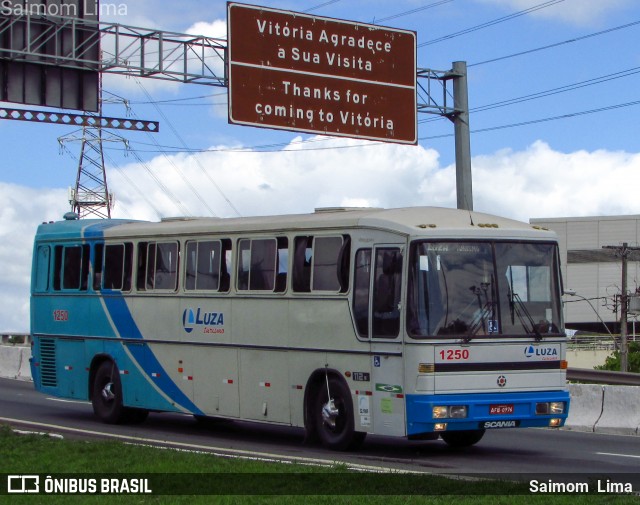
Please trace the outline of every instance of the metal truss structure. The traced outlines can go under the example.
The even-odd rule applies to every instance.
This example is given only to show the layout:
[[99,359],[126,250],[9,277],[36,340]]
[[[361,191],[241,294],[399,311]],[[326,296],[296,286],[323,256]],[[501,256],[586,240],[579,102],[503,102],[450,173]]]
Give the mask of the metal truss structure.
[[77,114],[69,113],[0,107],[0,119],[27,121],[37,123],[63,124],[63,125],[126,130],[147,132],[154,133],[159,131],[159,122],[147,120],[135,120],[123,118],[116,118],[84,114]]
[[[0,15],[0,39],[13,40],[16,32],[27,33],[21,44],[0,45],[0,58],[16,61],[36,61],[41,65],[50,65],[69,69],[96,70],[102,73],[111,73],[215,86],[226,86],[225,64],[226,58],[226,41],[209,37],[165,31],[71,17],[48,17],[33,15],[28,11],[20,15]],[[98,33],[99,37],[91,36],[69,39],[69,34],[91,34]]]
[[108,190],[104,161],[103,142],[112,141],[109,134],[105,137],[101,128],[86,127],[82,128],[82,136],[78,139],[71,138],[59,139],[61,143],[65,140],[81,140],[81,151],[79,160],[75,187],[69,189],[69,202],[73,211],[82,219],[89,217],[107,219],[111,217],[111,209],[113,205],[113,196]]
[[[0,60],[35,61],[39,64],[72,69],[133,76],[220,87],[228,87],[227,66],[228,50],[226,41],[210,37],[157,30],[77,18],[33,16],[27,12],[23,15],[0,15],[0,40],[11,40],[15,30],[26,30],[25,42],[22,46],[0,45]],[[446,71],[419,69],[417,73],[417,112],[447,116],[455,125],[458,208],[472,210],[469,123],[467,96],[466,63],[454,62],[452,70]],[[125,119],[105,118],[67,114],[68,125],[75,121],[99,121],[97,134],[94,138],[85,130],[80,165],[85,158],[90,166],[101,161],[101,156],[95,160],[84,155],[97,146],[102,146],[102,128],[129,126],[137,123]],[[53,122],[51,113],[32,111],[32,117],[17,109],[0,109],[0,118]],[[69,43],[69,34],[87,34]],[[105,202],[109,199],[105,181]],[[129,129],[142,129],[137,126]]]

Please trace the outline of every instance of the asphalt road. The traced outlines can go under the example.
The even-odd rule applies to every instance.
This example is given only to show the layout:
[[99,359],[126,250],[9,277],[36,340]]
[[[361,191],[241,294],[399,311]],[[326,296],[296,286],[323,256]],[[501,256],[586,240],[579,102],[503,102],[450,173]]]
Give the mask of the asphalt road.
[[90,403],[57,399],[35,392],[32,383],[0,378],[0,423],[28,430],[60,433],[68,437],[90,438],[99,437],[114,437],[122,440],[199,450],[234,457],[260,457],[269,460],[313,461],[322,464],[345,463],[356,468],[388,468],[421,472],[463,475],[472,474],[518,475],[525,480],[537,475],[568,480],[584,474],[603,474],[615,479],[634,482],[634,490],[640,490],[640,436],[607,435],[546,429],[520,429],[490,430],[476,446],[463,450],[453,450],[441,441],[411,441],[389,437],[369,436],[358,451],[347,453],[332,452],[318,445],[306,443],[302,429],[234,421],[222,421],[204,425],[185,415],[151,413],[147,421],[139,425],[105,425],[95,418]]

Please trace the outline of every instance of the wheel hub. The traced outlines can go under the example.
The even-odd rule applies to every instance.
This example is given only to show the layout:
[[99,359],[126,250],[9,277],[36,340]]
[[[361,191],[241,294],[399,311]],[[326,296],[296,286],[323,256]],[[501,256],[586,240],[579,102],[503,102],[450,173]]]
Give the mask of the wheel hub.
[[108,382],[103,388],[101,392],[103,398],[107,401],[113,401],[115,397],[115,396],[112,390],[113,386],[113,382]]
[[323,422],[327,425],[332,429],[335,429],[336,425],[336,419],[339,415],[339,411],[336,407],[333,399],[329,399],[329,401],[323,405],[322,412],[322,416]]

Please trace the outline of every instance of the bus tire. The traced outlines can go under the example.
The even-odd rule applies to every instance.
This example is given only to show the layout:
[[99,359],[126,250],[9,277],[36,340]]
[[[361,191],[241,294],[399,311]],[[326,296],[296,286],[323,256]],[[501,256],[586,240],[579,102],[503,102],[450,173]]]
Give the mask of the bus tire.
[[460,448],[469,447],[479,442],[483,437],[485,433],[484,429],[479,430],[457,431],[445,432],[441,433],[441,437],[451,448]]
[[335,377],[329,377],[328,385],[335,410],[335,415],[326,415],[329,401],[327,391],[326,381],[317,389],[313,409],[316,433],[324,446],[330,449],[342,451],[354,448],[363,441],[366,433],[356,432],[354,427],[353,404],[350,391],[343,381]]
[[101,363],[98,368],[95,375],[92,387],[92,397],[91,397],[94,414],[107,424],[119,424],[125,420],[127,412],[123,405],[122,388],[118,369],[116,365],[113,361],[107,360]]

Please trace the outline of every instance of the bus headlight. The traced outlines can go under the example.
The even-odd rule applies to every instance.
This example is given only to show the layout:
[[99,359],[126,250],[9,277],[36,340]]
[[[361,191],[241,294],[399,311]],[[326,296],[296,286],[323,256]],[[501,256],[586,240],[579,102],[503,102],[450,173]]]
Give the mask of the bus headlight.
[[466,405],[455,405],[451,406],[434,406],[432,410],[432,414],[434,419],[454,418],[466,418],[468,415],[468,409]]
[[564,413],[565,406],[564,402],[550,402],[546,403],[536,403],[536,415],[547,415],[551,414],[555,415]]

